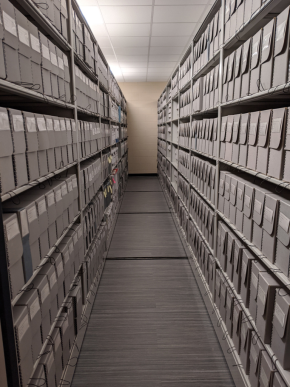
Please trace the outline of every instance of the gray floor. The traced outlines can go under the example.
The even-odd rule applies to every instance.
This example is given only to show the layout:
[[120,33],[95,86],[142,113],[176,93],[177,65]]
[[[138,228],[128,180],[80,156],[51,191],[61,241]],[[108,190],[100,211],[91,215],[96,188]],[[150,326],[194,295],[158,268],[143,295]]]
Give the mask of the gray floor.
[[[180,257],[184,252],[172,219],[169,213],[149,214],[119,214],[109,254],[115,256],[118,250],[123,252],[125,258],[133,257],[139,251],[139,256],[150,253],[150,259],[111,259],[107,260],[79,358],[72,387],[168,387],[235,387],[213,327],[187,259]],[[160,252],[169,258],[158,259]],[[174,260],[172,252],[175,248],[178,253]],[[140,245],[145,250],[140,252]],[[134,188],[133,182],[130,188]]]
[[165,198],[163,192],[135,192],[129,191],[131,192],[125,192],[121,208],[120,213],[163,213],[170,212]]
[[134,191],[132,192],[141,191],[162,191],[161,186],[157,177],[153,176],[130,176],[130,177],[127,184],[126,191]]

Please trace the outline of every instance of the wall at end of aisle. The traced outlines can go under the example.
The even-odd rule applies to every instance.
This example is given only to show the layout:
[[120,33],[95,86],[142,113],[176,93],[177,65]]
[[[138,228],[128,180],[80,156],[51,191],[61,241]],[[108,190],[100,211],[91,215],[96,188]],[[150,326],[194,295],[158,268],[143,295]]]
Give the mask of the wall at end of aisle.
[[119,82],[119,85],[127,101],[128,142],[129,152],[128,163],[129,161],[129,173],[157,173],[157,102],[160,95],[166,85],[166,82]]

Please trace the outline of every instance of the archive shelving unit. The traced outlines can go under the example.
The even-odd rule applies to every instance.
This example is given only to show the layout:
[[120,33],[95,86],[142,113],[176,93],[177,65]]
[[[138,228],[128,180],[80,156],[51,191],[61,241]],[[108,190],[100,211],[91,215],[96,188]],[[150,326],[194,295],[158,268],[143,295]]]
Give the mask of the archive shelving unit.
[[[271,382],[274,374],[280,376],[280,385],[290,386],[290,370],[284,368],[270,345],[263,342],[256,325],[255,321],[218,258],[219,248],[219,225],[221,221],[242,245],[277,283],[282,290],[283,296],[290,295],[290,281],[288,276],[272,262],[261,251],[219,208],[219,198],[221,173],[230,173],[234,177],[241,177],[247,182],[257,188],[261,187],[286,200],[290,199],[290,182],[286,179],[274,177],[221,157],[221,135],[223,131],[223,117],[289,106],[289,77],[285,83],[267,88],[260,87],[262,80],[257,81],[257,91],[241,97],[223,100],[223,85],[230,55],[256,34],[290,5],[289,1],[274,0],[237,2],[228,0],[216,0],[200,28],[168,82],[158,101],[157,107],[158,121],[158,173],[167,198],[170,203],[179,231],[187,241],[186,246],[190,262],[222,347],[231,372],[237,386],[251,386],[249,374],[243,365],[237,346],[233,341],[233,337],[220,310],[216,287],[217,270],[235,304],[240,306],[245,321],[250,324],[253,336],[271,360],[272,374],[266,375]],[[216,127],[216,137],[212,140],[214,144],[211,152],[203,152],[197,148],[197,138],[207,138],[193,131],[193,125],[204,119],[214,120]],[[209,198],[209,194],[205,194],[194,181],[192,176],[195,168],[191,162],[192,156],[210,167],[213,178],[212,187],[214,195]],[[195,193],[199,203],[211,210],[213,215],[213,243],[209,244],[209,239],[198,216],[192,214],[190,190]],[[208,78],[211,83],[210,72],[218,82],[213,81],[212,89],[215,93],[214,102],[199,109],[193,107],[195,91],[194,87],[203,77],[203,86]],[[213,264],[213,284],[209,284],[209,278],[199,256],[199,251],[194,251],[189,224],[194,224],[195,232],[209,253]],[[237,5],[241,7],[250,7],[250,12],[246,21],[234,26],[230,33],[227,29],[228,14],[237,15]],[[189,142],[186,146],[180,140],[180,132],[187,125]],[[180,161],[185,151],[188,158],[188,175],[184,171],[184,164]],[[187,91],[190,95],[186,112],[185,95]],[[183,191],[183,181],[187,186],[187,199]],[[215,17],[219,11],[218,26],[215,27]],[[185,62],[189,60],[188,71],[184,71]],[[274,36],[272,35],[269,45],[274,45]],[[219,36],[218,45],[214,43],[215,36]],[[262,39],[257,51],[259,55],[262,43]],[[200,59],[206,51],[206,59]],[[206,35],[201,45],[200,38]],[[290,21],[286,18],[287,26]]]
[[[7,383],[10,386],[27,386],[22,377],[19,356],[19,350],[13,318],[13,308],[23,293],[34,286],[33,283],[42,266],[47,262],[53,262],[51,256],[75,225],[80,225],[83,230],[85,226],[85,210],[91,207],[91,202],[83,203],[81,168],[84,162],[94,161],[97,156],[101,161],[101,182],[94,198],[101,192],[102,197],[107,195],[107,189],[111,190],[111,201],[101,216],[101,222],[88,249],[86,255],[100,230],[106,230],[105,251],[108,247],[114,225],[116,213],[121,200],[128,173],[127,164],[127,134],[126,101],[87,22],[75,0],[67,0],[60,2],[52,2],[38,3],[31,0],[16,0],[12,2],[16,9],[23,15],[45,36],[59,49],[66,54],[68,61],[70,89],[70,100],[61,97],[57,98],[38,92],[36,86],[0,79],[0,103],[1,107],[17,109],[21,111],[67,118],[75,122],[77,154],[72,162],[60,168],[7,192],[1,191],[0,210],[0,249],[1,253],[0,266],[0,316]],[[10,281],[8,269],[6,238],[3,223],[3,204],[9,200],[16,202],[19,195],[30,192],[32,188],[59,178],[68,174],[75,174],[77,178],[78,194],[78,213],[47,253],[26,283],[14,298],[10,294]],[[85,293],[82,289],[81,329],[79,328],[65,355],[66,361],[62,360],[62,375],[56,384],[70,383],[73,376],[75,361],[85,333],[86,327],[101,276],[106,256],[104,252],[96,274],[89,289]],[[79,127],[79,120],[96,124],[99,129],[103,123],[107,124],[109,141],[94,152],[81,155],[81,131]],[[97,112],[94,112],[91,106],[81,107],[77,96],[76,69],[79,69],[94,86]],[[86,30],[94,47],[95,63],[90,67],[83,57],[76,52],[76,38],[74,34],[75,22],[75,15],[77,15],[82,33]],[[87,257],[84,252],[80,266],[76,268],[74,278],[63,302],[59,307],[56,318],[50,327],[50,334],[61,318],[62,312],[69,309],[72,302],[72,293],[77,285],[84,286],[84,273]],[[54,344],[52,336],[43,337],[42,347],[33,366],[29,381],[35,385],[42,385],[44,376],[48,377],[46,371],[35,376],[39,369],[40,360],[46,355],[45,348],[49,345],[52,352]],[[66,13],[67,39],[49,18],[46,11],[51,7],[57,7],[58,13],[61,5],[65,5]],[[99,97],[101,92],[106,94],[108,103],[106,116],[101,111],[101,102]],[[104,65],[101,79],[98,63],[100,57]],[[111,107],[113,105],[118,108],[118,115],[112,116]],[[117,150],[117,157],[112,161],[111,153],[112,149]],[[116,139],[112,139],[112,127],[118,132]],[[110,167],[105,171],[103,164],[104,159]],[[3,16],[1,12],[1,26]],[[107,85],[103,84],[105,78]]]

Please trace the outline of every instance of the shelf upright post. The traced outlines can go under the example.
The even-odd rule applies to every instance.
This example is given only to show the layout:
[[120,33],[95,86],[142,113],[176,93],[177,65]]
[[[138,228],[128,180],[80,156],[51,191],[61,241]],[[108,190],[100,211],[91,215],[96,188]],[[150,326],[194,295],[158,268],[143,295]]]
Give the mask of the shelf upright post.
[[69,43],[71,47],[70,53],[71,71],[71,88],[72,96],[74,96],[74,114],[75,124],[77,143],[77,174],[78,186],[79,202],[80,212],[81,210],[80,219],[80,223],[83,224],[82,201],[81,183],[80,164],[80,144],[78,124],[77,107],[76,87],[75,78],[74,48],[73,31],[72,25],[73,21],[73,16],[72,1],[70,0],[68,2],[68,22],[69,32],[68,30]]
[[3,346],[5,359],[6,375],[8,387],[20,387],[18,364],[14,327],[11,300],[7,257],[2,212],[2,203],[0,197],[0,319],[2,334]]
[[[219,164],[220,142],[220,137],[222,117],[222,110],[221,106],[222,96],[222,80],[223,72],[224,50],[224,25],[225,1],[221,0],[221,16],[220,14],[221,22],[221,38],[222,44],[220,48],[219,79],[219,90],[218,113],[218,120],[217,139],[216,156],[215,154],[216,160],[215,187],[215,201],[214,230],[214,257],[217,257],[218,241],[218,216],[217,212],[218,204],[219,180]],[[213,296],[213,303],[215,299],[215,290],[216,286],[215,282],[215,275],[214,278],[214,282],[212,298]],[[214,270],[216,270],[216,262],[215,266]]]

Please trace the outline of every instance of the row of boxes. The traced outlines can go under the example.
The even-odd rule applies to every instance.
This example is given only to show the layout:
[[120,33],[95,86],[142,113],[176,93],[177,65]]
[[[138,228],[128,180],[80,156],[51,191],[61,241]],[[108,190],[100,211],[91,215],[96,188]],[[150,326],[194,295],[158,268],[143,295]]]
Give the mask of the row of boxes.
[[[288,73],[289,61],[287,53],[289,49],[289,13],[290,7],[288,7],[253,36],[248,39],[245,43],[224,59],[224,67],[222,102],[226,102],[262,91],[288,83]],[[259,2],[252,0],[255,5],[255,9]]]
[[270,262],[275,264],[288,278],[289,275],[289,252],[290,238],[289,236],[290,202],[282,197],[269,191],[261,186],[251,183],[235,175],[225,172],[221,172],[220,176],[218,208],[237,228],[242,233],[248,241],[253,243],[265,256]]
[[166,125],[162,125],[164,126],[158,126],[158,138],[165,140],[167,139],[166,130]]
[[171,85],[171,92],[172,98],[174,98],[178,91],[178,83],[179,77],[179,73],[178,70],[172,78]]
[[98,103],[102,97],[102,94],[97,84],[93,82],[81,71],[79,67],[75,65],[75,71],[76,93],[76,98],[78,107],[91,111],[93,113],[100,113],[99,110]]
[[11,298],[13,299],[24,285],[30,278],[39,265],[42,259],[46,258],[47,254],[61,236],[63,232],[74,219],[79,212],[78,197],[78,188],[76,174],[65,177],[60,176],[58,180],[54,180],[49,184],[34,188],[21,194],[17,198],[17,202],[12,199],[3,203],[3,211],[4,231],[6,239],[7,259],[9,266]]
[[102,150],[103,148],[107,147],[111,144],[113,132],[110,128],[110,124],[106,123],[90,122],[82,121],[78,121],[78,126],[80,137],[79,141],[80,143],[80,158],[86,158],[95,153]]
[[221,31],[221,26],[222,18],[220,14],[221,12],[219,9],[208,26],[205,31],[194,45],[193,52],[193,75],[195,74],[211,60],[218,51],[222,43],[221,38],[222,40]]
[[158,139],[158,148],[162,154],[166,157],[166,145],[167,143],[165,141],[161,140]]
[[80,179],[81,189],[82,201],[83,205],[88,205],[98,192],[101,186],[103,180],[102,177],[102,173],[101,156],[96,156],[91,159],[82,162],[80,168]]
[[100,112],[101,116],[108,117],[109,119],[110,115],[110,104],[109,102],[110,98],[109,94],[106,93],[100,90]]
[[8,81],[35,91],[67,102],[71,102],[70,69],[69,67],[67,54],[63,52],[38,30],[36,26],[29,20],[7,0],[1,1],[1,22],[0,35],[1,49],[2,53],[0,63],[0,77]]
[[191,160],[191,156],[188,152],[181,149],[179,149],[178,154],[178,168],[181,174],[182,174],[189,180],[190,180],[190,176],[191,170],[190,172]]
[[111,145],[113,145],[117,143],[119,143],[120,139],[120,129],[119,125],[111,125]]
[[217,151],[217,140],[218,118],[213,118],[211,119],[205,119],[197,121],[192,121],[191,144],[191,148],[193,149],[211,156],[215,156]]
[[112,170],[112,160],[111,151],[107,150],[106,151],[102,153],[102,166],[103,180],[105,180],[110,174]]
[[71,163],[77,159],[77,139],[75,125],[75,121],[70,119],[37,114],[11,109],[0,108],[0,113],[2,124],[0,147],[0,167],[1,189],[2,194],[12,190],[38,178],[46,175]]
[[[180,146],[183,146],[188,148],[191,147],[191,144],[189,140],[190,139],[191,129],[191,124],[190,122],[184,123],[179,122],[179,137],[178,142]],[[171,141],[171,131],[170,133],[170,138],[169,136],[168,140]]]
[[178,175],[178,179],[177,190],[178,194],[183,202],[186,204],[188,203],[189,198],[190,186],[188,182],[182,175]]
[[194,83],[192,87],[192,113],[198,112],[203,110],[203,97],[204,87],[203,80],[204,82],[204,77],[199,77]]
[[[284,369],[288,370],[290,366],[288,333],[290,329],[289,321],[287,317],[290,309],[290,296],[282,290],[272,274],[265,269],[251,253],[244,244],[221,220],[218,224],[218,234],[217,257],[220,267],[215,268],[215,261],[205,241],[209,243],[211,239],[209,229],[210,223],[213,234],[213,224],[214,212],[208,208],[212,221],[204,220],[204,209],[206,205],[195,192],[198,204],[193,204],[194,211],[190,203],[189,211],[196,223],[190,219],[186,222],[187,216],[184,212],[185,207],[172,189],[167,185],[170,190],[175,209],[194,253],[212,294],[215,294],[215,303],[226,326],[228,334],[232,339],[236,350],[240,357],[242,366],[249,377],[252,386],[286,386],[273,361],[267,353],[264,344],[269,344]],[[232,287],[242,299],[238,303]],[[246,315],[242,306],[242,302],[248,311],[251,315]],[[163,174],[162,170],[159,170],[162,180],[167,181]],[[251,321],[255,323],[257,333],[253,328]],[[195,203],[194,198],[191,203]]]
[[[234,285],[237,292],[241,297],[244,304],[248,309],[252,319],[255,323],[262,343],[270,345],[282,366],[286,370],[290,369],[289,348],[289,343],[287,340],[287,336],[289,329],[289,322],[287,318],[290,306],[290,297],[281,289],[279,284],[275,279],[272,274],[267,271],[247,249],[239,239],[229,229],[224,223],[219,222],[218,231],[218,259],[220,262],[222,270],[227,274]],[[245,344],[246,338],[242,329],[239,325],[233,309],[234,304],[227,298],[233,298],[233,293],[225,283],[217,283],[217,294],[220,298],[222,312],[221,313],[230,333],[234,333],[238,336],[234,338],[234,342],[240,354],[246,373],[249,374],[249,369],[250,363],[249,359],[250,349],[248,348],[247,353],[242,356],[242,351],[245,350]],[[254,382],[255,378],[254,372],[250,372],[250,379]],[[254,330],[250,323],[248,329]],[[256,381],[252,385],[258,385]]]
[[182,89],[183,86],[191,80],[191,74],[192,62],[192,58],[191,51],[189,55],[185,60],[184,63],[180,66],[179,73],[179,89]]
[[289,130],[289,108],[280,108],[248,113],[240,114],[222,117],[222,121],[220,149],[220,158],[235,163],[277,179],[282,179],[286,181],[290,181],[290,172],[286,169],[290,159]]
[[215,190],[216,190],[215,186],[216,166],[207,161],[191,155],[190,168],[190,181],[213,205],[215,200]]
[[113,120],[119,122],[119,107],[114,101],[111,97],[110,95],[109,97],[109,117]]
[[[79,320],[81,313],[80,302],[81,304],[81,289],[72,289],[71,284],[80,267],[80,264],[83,260],[83,241],[82,226],[79,224],[75,224],[59,246],[59,251],[54,253],[49,261],[42,265],[33,282],[33,287],[29,287],[22,294],[13,309],[14,317],[14,322],[16,329],[19,360],[22,377],[26,374],[26,380],[31,374],[32,370],[31,365],[35,364],[38,358],[42,347],[49,333],[59,311],[62,308],[64,299],[70,292],[72,299],[77,298],[75,303],[76,309],[77,327],[80,328]],[[69,352],[68,347],[64,344],[64,352]],[[59,365],[62,373],[62,361]],[[78,329],[73,329],[76,335]],[[23,336],[21,326],[25,332]],[[82,255],[78,256],[81,251]]]
[[104,215],[105,207],[105,203],[104,196],[103,192],[99,190],[95,196],[92,199],[84,212],[84,251],[85,255],[86,255],[97,233]]
[[122,106],[122,101],[123,97],[122,97],[120,89],[118,84],[112,72],[110,71],[109,70],[108,75],[109,89],[111,93],[115,98],[118,103],[118,104]]
[[219,102],[219,65],[217,65],[206,75],[204,76],[203,83],[204,91],[203,89],[202,105],[202,109],[205,110],[211,109],[217,106]]
[[44,5],[38,8],[41,13],[47,18],[63,37],[66,40],[68,40],[68,15],[67,4],[66,0],[45,0]]
[[179,104],[179,117],[182,117],[180,118],[187,116],[191,114],[191,88],[190,88],[182,94],[180,94]]
[[[15,331],[17,337],[20,360],[19,359],[20,370],[24,386],[31,375],[30,383],[36,383],[40,380],[48,386],[58,386],[63,372],[69,363],[70,353],[76,337],[82,326],[82,319],[83,307],[91,293],[90,291],[94,283],[99,282],[106,254],[108,233],[112,222],[100,223],[104,213],[104,198],[103,193],[99,192],[92,202],[92,206],[84,213],[84,235],[81,225],[74,225],[67,234],[62,249],[53,255],[53,259],[42,268],[36,283],[36,287],[23,294],[14,310]],[[70,278],[70,286],[67,292],[63,295],[66,284],[67,273],[69,269],[66,248],[75,253],[80,251],[82,255],[81,266],[78,263],[79,275]],[[39,358],[39,364],[32,376],[31,374],[32,368],[36,358]],[[46,348],[42,347],[46,337],[49,338]],[[74,244],[73,249],[70,248],[71,237]],[[88,237],[92,243],[87,246]],[[67,294],[69,296],[64,304],[63,302]],[[52,323],[48,328],[47,320]],[[55,295],[57,300],[57,305],[55,308]],[[42,354],[38,356],[40,349]],[[55,321],[56,312],[58,316]]]
[[121,143],[121,157],[125,156],[124,155],[128,150],[128,143],[129,142],[125,141]]

